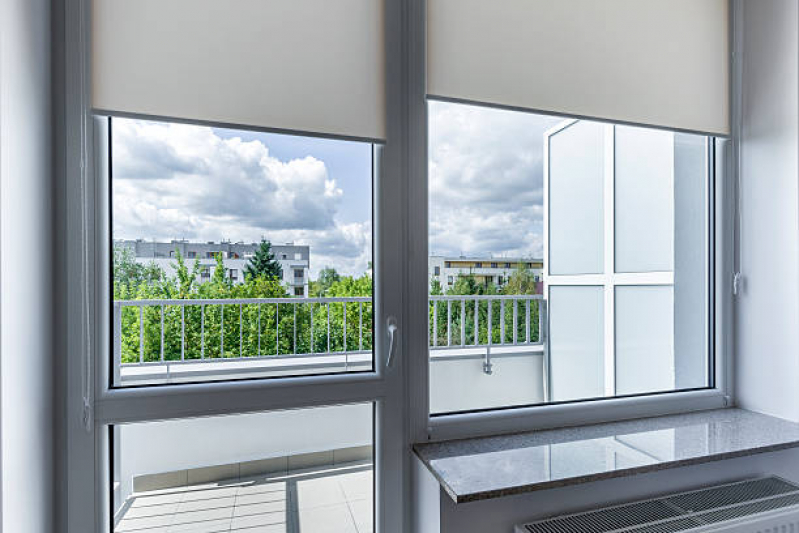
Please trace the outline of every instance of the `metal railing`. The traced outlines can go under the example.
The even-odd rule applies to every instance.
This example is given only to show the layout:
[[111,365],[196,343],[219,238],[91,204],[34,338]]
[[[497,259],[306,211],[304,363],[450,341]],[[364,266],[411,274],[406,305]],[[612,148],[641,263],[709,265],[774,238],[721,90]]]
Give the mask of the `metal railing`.
[[[331,297],[325,298],[180,299],[120,300],[113,303],[114,353],[117,368],[154,365],[316,357],[333,357],[346,368],[352,362],[371,365],[373,341],[373,307],[371,297]],[[546,302],[541,295],[498,295],[462,296],[436,295],[429,297],[430,348],[438,357],[484,359],[483,369],[486,374],[492,373],[492,358],[545,352]],[[513,351],[492,349],[511,346],[531,348]]]

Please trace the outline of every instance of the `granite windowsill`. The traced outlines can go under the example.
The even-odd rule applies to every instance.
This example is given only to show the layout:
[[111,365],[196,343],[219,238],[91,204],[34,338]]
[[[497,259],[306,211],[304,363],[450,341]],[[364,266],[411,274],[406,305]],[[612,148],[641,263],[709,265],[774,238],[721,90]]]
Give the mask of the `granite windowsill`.
[[799,446],[799,424],[739,409],[720,409],[685,414],[498,436],[413,445],[415,453],[456,503],[487,499],[696,464],[780,450]]

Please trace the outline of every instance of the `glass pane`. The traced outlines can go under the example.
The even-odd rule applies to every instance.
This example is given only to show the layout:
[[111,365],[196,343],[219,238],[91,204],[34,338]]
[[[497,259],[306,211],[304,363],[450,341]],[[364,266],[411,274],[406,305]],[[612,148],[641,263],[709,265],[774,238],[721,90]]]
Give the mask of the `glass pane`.
[[429,103],[429,292],[430,406],[432,414],[538,403],[543,402],[543,338],[541,334],[543,301],[543,149],[545,132],[561,122],[559,118],[433,101]]
[[605,126],[597,123],[580,121],[551,136],[549,143],[549,272],[554,275],[604,273],[604,166]]
[[316,531],[356,532],[373,530],[373,404],[353,405],[121,425],[113,427],[113,478],[114,532],[175,531],[194,533],[217,531],[267,531],[277,533]]
[[710,251],[708,237],[708,214],[709,196],[708,191],[706,137],[688,134],[675,134],[675,206],[674,305],[675,386],[679,389],[706,387],[710,382],[708,355],[710,328],[708,317],[710,313],[709,295],[710,289],[708,276]]
[[674,134],[667,131],[621,126],[616,126],[615,132],[615,272],[673,271],[674,263],[674,191],[675,151]]
[[111,122],[111,166],[113,258],[113,353],[114,385],[120,386],[372,370],[372,144],[222,129],[202,126],[114,118]]
[[563,401],[594,398],[605,396],[605,381],[604,288],[595,286],[553,286],[549,288],[550,306],[550,376],[552,401]]
[[616,392],[621,395],[670,390],[675,389],[674,315],[673,290],[671,286],[618,286],[615,290],[615,330]]

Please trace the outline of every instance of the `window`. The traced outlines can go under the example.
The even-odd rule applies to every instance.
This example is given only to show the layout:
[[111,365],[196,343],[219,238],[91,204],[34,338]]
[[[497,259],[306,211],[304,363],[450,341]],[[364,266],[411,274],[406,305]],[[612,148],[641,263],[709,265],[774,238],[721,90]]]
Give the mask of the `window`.
[[504,265],[504,268],[508,269],[511,268],[511,264],[508,262],[507,261]]
[[475,264],[475,268],[482,268],[482,266],[483,266],[481,262],[476,262]]
[[449,285],[452,285],[454,280],[453,276],[447,276],[447,281]]
[[188,251],[187,254],[187,258],[188,258],[192,259],[197,257],[197,255],[196,251]]
[[434,267],[434,275],[439,276],[441,272],[440,273],[440,268],[441,267],[438,266]]
[[321,522],[331,531],[373,530],[373,404],[348,405],[117,425],[113,427],[115,446],[113,464],[115,531],[146,531],[159,524],[185,531],[224,531],[248,528],[276,531],[312,530]]
[[[114,386],[123,386],[340,372],[364,372],[373,370],[371,253],[372,201],[362,192],[372,190],[372,144],[307,138],[190,125],[117,118],[110,119],[112,145],[111,176],[114,258],[113,347]],[[187,238],[187,244],[224,243],[206,250],[203,266],[177,258],[147,263],[131,257],[120,246],[123,241],[137,239],[166,253],[175,237]],[[291,268],[275,258],[273,242],[306,242],[310,255],[318,254],[320,269]],[[304,295],[304,287],[285,287],[284,278],[300,284],[307,280],[319,298],[299,303],[290,297]],[[225,240],[241,241],[236,250],[225,249]],[[150,147],[170,156],[150,159]],[[251,254],[249,259],[240,259],[239,248]],[[132,260],[139,265],[135,270],[127,266]]]
[[445,267],[447,268],[451,268],[452,266],[452,265],[450,261],[446,261],[445,263]]
[[[524,263],[530,269],[543,262],[544,287],[536,274],[521,269],[508,276],[468,275],[440,296],[430,296],[430,412],[437,414],[707,388],[712,386],[711,253],[712,176],[708,172],[713,140],[704,136],[627,126],[620,126],[432,101],[428,104],[430,144],[429,240],[431,248],[452,253],[466,249],[482,255],[523,255],[537,259]],[[468,187],[492,191],[491,195],[460,196],[466,185],[454,162],[470,169],[469,176],[481,176],[481,182],[470,181]],[[445,231],[449,220],[458,220],[458,233]],[[471,124],[469,129],[450,127],[452,123]],[[482,360],[482,366],[470,366],[469,359]],[[502,179],[513,168],[514,181]]]

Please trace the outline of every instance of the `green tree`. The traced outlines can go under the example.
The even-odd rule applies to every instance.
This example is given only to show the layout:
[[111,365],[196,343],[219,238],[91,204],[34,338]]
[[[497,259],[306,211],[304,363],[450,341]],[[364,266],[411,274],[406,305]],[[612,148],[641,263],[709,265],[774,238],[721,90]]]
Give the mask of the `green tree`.
[[502,294],[515,295],[528,295],[536,294],[536,283],[534,274],[531,270],[521,265],[514,270],[502,290]]
[[266,277],[282,279],[283,274],[281,265],[275,258],[274,254],[271,250],[271,244],[268,240],[262,239],[259,247],[244,269],[244,273],[246,278],[255,277]]
[[309,291],[313,297],[322,297],[326,296],[328,291],[332,285],[340,281],[341,277],[333,267],[324,267],[319,273],[316,281],[312,282]]

